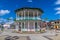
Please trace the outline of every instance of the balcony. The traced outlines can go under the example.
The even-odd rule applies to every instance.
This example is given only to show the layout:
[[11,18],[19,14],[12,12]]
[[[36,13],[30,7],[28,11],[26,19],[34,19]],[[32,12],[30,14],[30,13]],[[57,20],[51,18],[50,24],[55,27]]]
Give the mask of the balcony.
[[38,17],[19,17],[21,18],[17,18],[16,20],[42,20]]

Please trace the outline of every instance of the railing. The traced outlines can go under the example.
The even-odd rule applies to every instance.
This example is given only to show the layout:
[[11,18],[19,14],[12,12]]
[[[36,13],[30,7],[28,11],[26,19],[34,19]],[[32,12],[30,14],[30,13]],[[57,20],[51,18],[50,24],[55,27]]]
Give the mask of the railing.
[[25,17],[21,17],[16,19],[17,20],[42,20],[38,17],[28,17],[30,18],[27,17],[23,18]]

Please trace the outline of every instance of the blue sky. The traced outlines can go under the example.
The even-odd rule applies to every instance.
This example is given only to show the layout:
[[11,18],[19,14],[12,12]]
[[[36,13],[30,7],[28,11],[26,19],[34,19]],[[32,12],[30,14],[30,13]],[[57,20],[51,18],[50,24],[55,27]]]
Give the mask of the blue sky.
[[48,20],[53,20],[60,19],[60,0],[33,0],[30,2],[27,0],[0,0],[0,18],[2,19],[11,18],[15,18],[16,16],[15,12],[13,11],[15,10],[22,7],[32,7],[41,8],[44,12],[41,17],[43,19],[48,18]]

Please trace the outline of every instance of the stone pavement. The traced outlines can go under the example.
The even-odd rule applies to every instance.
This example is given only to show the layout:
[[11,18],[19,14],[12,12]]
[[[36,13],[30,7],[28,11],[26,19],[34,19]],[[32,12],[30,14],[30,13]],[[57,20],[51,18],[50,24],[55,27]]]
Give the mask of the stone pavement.
[[46,38],[38,34],[39,35],[34,34],[36,35],[32,35],[28,36],[32,39],[30,40],[50,40]]
[[29,36],[31,40],[50,40],[42,36],[52,36],[56,35],[56,33],[52,31],[47,31],[46,33],[38,34],[25,34],[13,33],[9,31],[5,31],[1,34],[0,35],[0,36],[5,35],[16,36]]
[[46,30],[48,31],[40,35],[47,36],[52,36],[56,35],[56,32],[53,30]]
[[24,34],[12,33],[3,33],[4,35],[8,35],[9,34],[11,36],[29,36],[31,40],[47,40],[49,39],[45,38],[39,34]]

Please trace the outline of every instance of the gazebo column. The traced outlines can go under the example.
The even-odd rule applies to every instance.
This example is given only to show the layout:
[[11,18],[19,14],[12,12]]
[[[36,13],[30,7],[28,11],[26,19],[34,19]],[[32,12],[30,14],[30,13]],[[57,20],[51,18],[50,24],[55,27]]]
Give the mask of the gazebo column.
[[16,15],[16,21],[17,19],[17,13]]
[[35,33],[35,22],[33,23],[34,31]]
[[15,29],[17,31],[19,31],[19,23],[17,23]]
[[29,20],[28,22],[28,32],[29,30]]
[[29,10],[28,12],[28,32],[29,30]]
[[25,21],[24,23],[24,31],[25,29]]
[[23,15],[22,17],[23,12],[21,10],[21,21],[22,19]]
[[37,12],[37,21],[38,19],[38,10]]
[[[22,15],[20,13],[20,20],[23,20],[21,19]],[[21,11],[21,13],[22,13],[22,12]]]
[[[15,29],[17,31],[18,31],[17,28],[18,26],[16,24]],[[16,21],[17,19],[17,13],[16,15]]]
[[[20,16],[20,20],[22,20],[22,14]],[[21,33],[22,31],[22,21],[21,23]],[[22,13],[22,11],[20,12]]]
[[20,16],[18,15],[19,20],[20,20]]
[[38,10],[37,12],[37,31],[38,29]]
[[33,13],[33,20],[34,18],[34,11]]
[[[18,22],[15,28],[17,32],[19,29],[19,22]],[[16,15],[16,21],[18,18],[18,12]]]
[[[25,19],[25,11],[23,12],[24,14],[24,21]],[[24,22],[24,31],[25,29],[25,20]]]
[[[33,10],[33,19],[35,20],[35,14]],[[35,21],[33,23],[34,31],[35,33]]]
[[17,16],[16,19],[17,17],[19,21],[19,12],[16,16]]
[[18,27],[17,29],[18,26],[16,24],[15,30],[18,31]]
[[22,21],[21,23],[21,33],[22,31]]
[[38,20],[37,22],[37,31],[38,29]]
[[[21,30],[20,26],[20,22],[18,22],[18,30]],[[17,15],[18,20],[20,20],[19,15]]]

